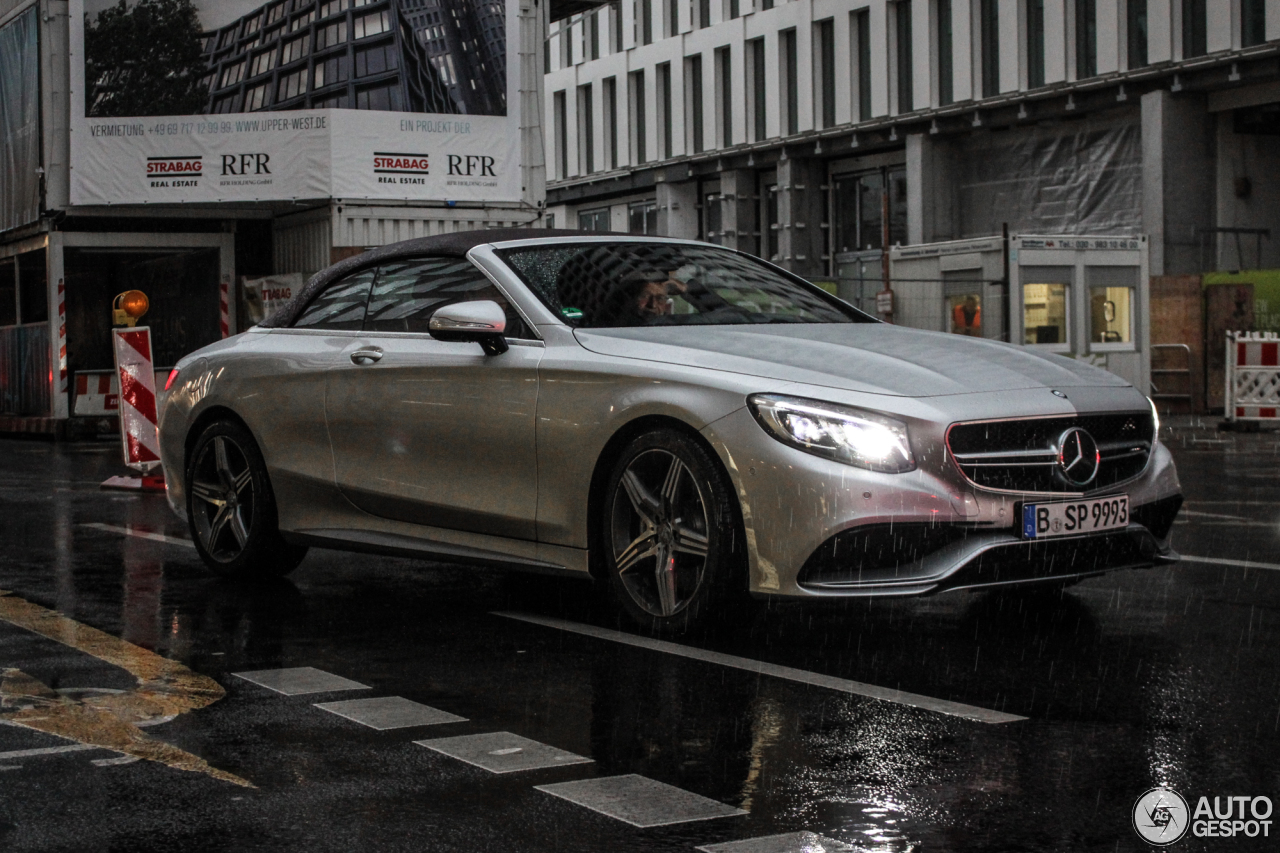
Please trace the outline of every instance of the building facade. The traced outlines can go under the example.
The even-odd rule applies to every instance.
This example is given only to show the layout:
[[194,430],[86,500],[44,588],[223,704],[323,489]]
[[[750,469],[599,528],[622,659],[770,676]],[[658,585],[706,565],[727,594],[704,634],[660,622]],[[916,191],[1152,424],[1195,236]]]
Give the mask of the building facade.
[[[114,66],[76,57],[68,0],[0,0],[0,323],[0,431],[64,432],[109,429],[114,410],[110,300],[131,287],[148,293],[156,368],[163,368],[187,353],[246,327],[266,301],[286,298],[289,289],[331,263],[386,243],[444,232],[532,224],[541,218],[545,187],[540,103],[541,53],[549,23],[548,6],[491,0],[276,0],[232,20],[214,5],[208,28],[192,17],[177,48],[155,54],[169,64],[141,70],[152,88],[138,97],[126,83],[140,72],[134,54],[106,44]],[[323,129],[344,114],[283,112],[346,109],[405,114],[378,119],[401,136],[368,133],[371,156],[318,158],[337,187],[342,170],[391,185],[420,182],[421,175],[473,184],[491,179],[494,160],[457,133],[437,144],[433,135],[443,125],[508,128],[517,135],[501,195],[488,202],[482,189],[461,200],[441,197],[323,193],[297,197],[279,191],[283,156],[269,161],[255,139],[294,125]],[[165,151],[139,146],[129,162],[141,183],[143,172],[210,182],[216,169],[268,188],[274,197],[215,202],[73,203],[71,126],[90,118],[113,134],[162,139]],[[197,156],[192,127],[222,136],[241,125],[248,127],[235,154]],[[154,95],[170,107],[135,113],[127,110]],[[130,13],[133,3],[107,7],[117,19]],[[84,63],[84,91],[76,91],[76,61]],[[238,115],[258,111],[282,111],[268,118]]]
[[[599,6],[553,26],[546,50],[544,120],[548,135],[548,215],[557,226],[701,238],[754,253],[860,300],[880,289],[881,248],[986,238],[1003,234],[1143,238],[1151,276],[1280,265],[1280,0],[626,0]],[[1056,319],[1020,314],[1001,330],[1085,328],[1092,316],[1131,316],[1113,298],[1065,297],[1055,282],[1031,282],[1046,292],[1011,293],[1012,310],[1073,313]],[[974,261],[972,271],[943,265],[952,277],[992,277],[991,263]]]

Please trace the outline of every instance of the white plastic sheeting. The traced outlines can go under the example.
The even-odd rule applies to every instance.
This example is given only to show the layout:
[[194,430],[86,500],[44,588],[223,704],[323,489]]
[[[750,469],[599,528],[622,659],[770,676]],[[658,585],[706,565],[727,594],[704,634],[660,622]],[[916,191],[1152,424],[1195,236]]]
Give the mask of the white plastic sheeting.
[[40,165],[39,63],[37,9],[33,7],[0,29],[0,177],[0,232],[38,220],[40,212],[40,184],[37,170]]
[[1080,123],[976,135],[964,144],[958,198],[962,237],[999,234],[1003,222],[1019,233],[1076,234],[1134,233],[1141,230],[1142,200],[1142,168],[1141,129],[1137,123]]

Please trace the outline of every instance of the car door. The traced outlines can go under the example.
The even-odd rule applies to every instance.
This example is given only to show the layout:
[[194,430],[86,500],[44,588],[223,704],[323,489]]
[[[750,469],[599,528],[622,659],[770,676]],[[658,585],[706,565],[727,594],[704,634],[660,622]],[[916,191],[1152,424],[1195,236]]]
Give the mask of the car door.
[[[358,507],[377,516],[455,530],[534,540],[537,491],[535,412],[538,388],[537,367],[544,350],[517,312],[483,273],[463,258],[425,258],[390,263],[379,267],[362,332],[354,338],[327,377],[326,408],[337,482],[343,494]],[[508,316],[508,352],[486,356],[478,343],[437,341],[426,332],[430,316],[443,305],[469,300],[492,300],[503,306]]]
[[283,529],[322,525],[326,508],[341,508],[343,501],[336,488],[324,407],[327,373],[362,328],[375,270],[356,272],[332,283],[309,304],[289,328],[272,329],[260,346],[263,352],[237,366],[241,377],[237,409],[259,436],[272,479]]

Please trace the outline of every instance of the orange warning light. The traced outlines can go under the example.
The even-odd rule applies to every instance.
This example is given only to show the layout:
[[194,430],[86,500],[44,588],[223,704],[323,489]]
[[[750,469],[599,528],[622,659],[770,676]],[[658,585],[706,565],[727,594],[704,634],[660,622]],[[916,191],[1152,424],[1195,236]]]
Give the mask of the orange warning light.
[[145,294],[138,290],[130,290],[116,296],[113,305],[113,320],[115,325],[134,326],[139,318],[146,314],[149,308],[149,301]]

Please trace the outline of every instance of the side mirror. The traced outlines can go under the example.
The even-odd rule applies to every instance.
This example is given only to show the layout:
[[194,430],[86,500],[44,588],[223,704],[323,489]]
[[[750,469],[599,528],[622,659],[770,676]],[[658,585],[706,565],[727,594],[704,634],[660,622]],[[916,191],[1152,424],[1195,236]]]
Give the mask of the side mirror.
[[440,308],[431,316],[428,326],[429,334],[435,339],[448,342],[478,342],[488,356],[505,353],[509,348],[504,336],[506,321],[505,311],[494,301],[485,300],[456,303]]

